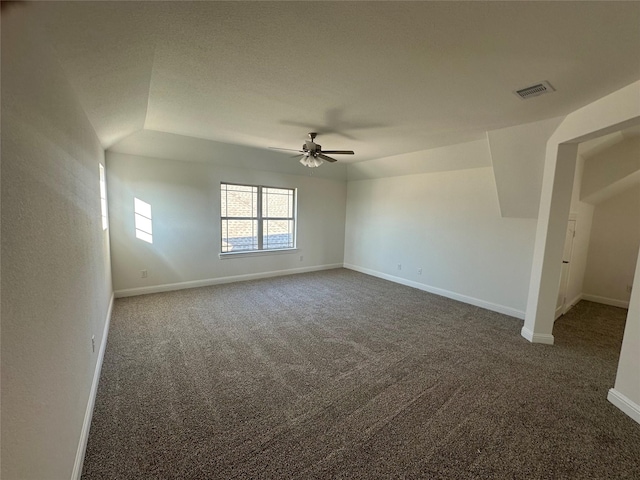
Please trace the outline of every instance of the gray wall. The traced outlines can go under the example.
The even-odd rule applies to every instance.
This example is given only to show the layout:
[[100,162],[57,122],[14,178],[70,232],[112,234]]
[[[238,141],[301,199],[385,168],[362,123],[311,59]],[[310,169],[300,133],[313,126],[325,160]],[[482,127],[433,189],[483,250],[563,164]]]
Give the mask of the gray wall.
[[[314,171],[299,165],[296,159],[288,161],[299,166],[306,175],[295,175],[271,171],[232,167],[218,162],[230,162],[229,151],[221,156],[212,150],[209,161],[184,161],[192,158],[186,149],[180,160],[171,160],[111,152],[107,152],[113,280],[116,296],[153,291],[159,286],[182,288],[281,272],[307,271],[330,266],[343,266],[346,193],[346,180],[310,176]],[[281,254],[272,253],[220,259],[220,182],[296,188],[298,197],[297,252]],[[135,238],[133,204],[135,196],[151,205],[153,222],[153,244]],[[253,149],[245,149],[245,155],[255,156]],[[147,270],[148,276],[141,279],[140,270]],[[330,170],[334,165],[322,165],[321,169]]]
[[588,299],[598,300],[623,306],[629,303],[631,293],[627,288],[633,285],[635,269],[640,243],[640,185],[626,191],[597,205],[594,212],[583,290]]
[[349,267],[443,295],[522,318],[524,313],[535,235],[535,220],[501,217],[492,167],[461,170],[355,181],[349,181],[348,188],[345,263]]
[[[1,414],[2,418],[1,475],[2,479],[69,479],[73,471],[111,296],[108,232],[101,225],[99,182],[99,164],[105,156],[92,128],[51,52],[23,27],[21,7],[2,14],[2,219],[1,335],[2,363]],[[91,335],[95,335],[96,351],[92,352]]]

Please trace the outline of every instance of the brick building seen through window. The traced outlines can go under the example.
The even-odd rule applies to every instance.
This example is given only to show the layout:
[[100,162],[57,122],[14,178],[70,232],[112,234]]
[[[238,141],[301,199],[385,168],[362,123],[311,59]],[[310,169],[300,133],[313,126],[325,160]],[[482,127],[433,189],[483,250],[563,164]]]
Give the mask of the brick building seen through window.
[[221,252],[225,253],[268,250],[295,248],[295,211],[296,189],[221,183]]

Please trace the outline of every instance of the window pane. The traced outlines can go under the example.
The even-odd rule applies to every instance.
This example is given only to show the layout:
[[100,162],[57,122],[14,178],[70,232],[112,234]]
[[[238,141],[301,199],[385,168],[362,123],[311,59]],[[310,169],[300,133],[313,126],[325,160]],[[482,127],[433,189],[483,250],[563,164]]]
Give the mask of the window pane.
[[106,186],[105,173],[104,168],[102,164],[99,164],[99,174],[100,194],[101,198],[106,198]]
[[257,187],[221,184],[221,215],[224,217],[257,217]]
[[262,203],[263,201],[263,217],[268,218],[281,217],[293,218],[293,190],[289,189],[268,188],[264,187],[263,190]]
[[108,226],[108,220],[106,212],[107,212],[107,208],[106,199],[102,198],[104,199],[101,199],[102,223],[103,230],[106,230]]
[[292,248],[294,247],[293,224],[293,220],[264,220],[263,229],[263,249],[273,249]]
[[221,183],[221,253],[274,249],[295,248],[295,189],[240,185],[236,185]]
[[222,231],[222,252],[233,252],[250,250],[254,250],[258,249],[258,229],[256,220],[231,220],[223,219],[221,223]]
[[104,166],[101,164],[99,164],[99,184],[100,188],[101,210],[102,226],[103,230],[106,230],[108,226],[107,215],[106,186],[105,173]]

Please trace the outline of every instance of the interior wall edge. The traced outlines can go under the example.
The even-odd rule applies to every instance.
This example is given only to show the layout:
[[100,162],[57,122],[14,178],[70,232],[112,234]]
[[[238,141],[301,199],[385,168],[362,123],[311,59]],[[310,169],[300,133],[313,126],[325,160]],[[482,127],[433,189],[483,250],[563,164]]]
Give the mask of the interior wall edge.
[[497,304],[473,297],[461,294],[429,285],[413,281],[356,265],[345,263],[343,267],[349,269],[397,283],[458,301],[510,316],[524,321],[525,312],[503,305]]

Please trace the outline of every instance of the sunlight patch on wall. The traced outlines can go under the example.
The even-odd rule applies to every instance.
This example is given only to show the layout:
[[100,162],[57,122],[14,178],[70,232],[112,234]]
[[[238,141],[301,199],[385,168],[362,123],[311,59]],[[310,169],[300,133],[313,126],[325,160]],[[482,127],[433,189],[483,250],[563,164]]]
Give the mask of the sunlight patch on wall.
[[149,243],[153,243],[152,232],[152,226],[151,205],[139,199],[134,197],[134,206],[135,222],[136,238]]

